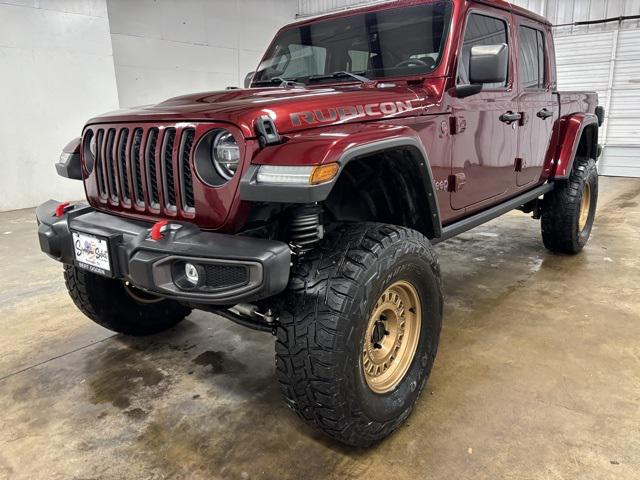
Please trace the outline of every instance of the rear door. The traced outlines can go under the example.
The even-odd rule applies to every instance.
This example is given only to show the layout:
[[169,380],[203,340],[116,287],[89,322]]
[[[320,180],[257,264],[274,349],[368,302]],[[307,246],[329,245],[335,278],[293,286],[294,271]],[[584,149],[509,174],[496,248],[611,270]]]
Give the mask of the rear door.
[[453,98],[451,102],[453,117],[458,126],[453,137],[452,156],[452,173],[463,186],[451,193],[451,207],[456,210],[466,208],[481,208],[489,202],[494,202],[514,188],[514,162],[517,152],[517,125],[504,123],[500,119],[504,113],[518,113],[517,93],[514,87],[515,69],[513,47],[513,39],[509,29],[511,15],[507,12],[489,7],[481,6],[473,9],[468,13],[465,26],[463,42],[458,53],[459,60],[456,81],[459,86],[469,84],[469,64],[471,49],[477,45],[493,45],[506,43],[510,50],[510,62],[507,82],[500,84],[485,84],[482,93],[465,98]]
[[550,63],[547,53],[547,42],[551,40],[546,37],[546,31],[538,24],[520,18],[517,25],[518,49],[518,98],[519,110],[523,115],[522,125],[519,127],[518,156],[515,167],[516,171],[516,186],[521,189],[536,183],[541,178],[555,120],[559,115],[557,102],[554,100],[550,78]]

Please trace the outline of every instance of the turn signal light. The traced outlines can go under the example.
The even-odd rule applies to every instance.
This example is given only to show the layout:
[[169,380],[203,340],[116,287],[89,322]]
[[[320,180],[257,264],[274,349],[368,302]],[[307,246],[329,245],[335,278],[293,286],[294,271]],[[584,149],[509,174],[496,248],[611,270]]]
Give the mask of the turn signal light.
[[263,184],[312,185],[316,185],[328,182],[335,178],[340,168],[339,163],[330,163],[325,165],[313,166],[291,166],[269,165],[261,165],[258,170],[256,177],[256,183]]
[[324,183],[329,181],[333,179],[337,174],[339,170],[339,163],[329,163],[331,164],[322,165],[315,167],[311,175],[309,183],[314,185]]

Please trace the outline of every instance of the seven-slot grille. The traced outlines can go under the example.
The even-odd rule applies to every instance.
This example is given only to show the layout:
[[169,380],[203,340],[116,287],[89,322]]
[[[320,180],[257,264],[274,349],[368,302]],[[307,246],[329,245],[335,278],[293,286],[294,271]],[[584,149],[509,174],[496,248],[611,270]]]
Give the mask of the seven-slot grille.
[[95,129],[94,133],[96,140],[96,157],[95,164],[97,188],[101,199],[113,205],[156,213],[165,213],[174,214],[178,211],[189,216],[195,213],[195,198],[193,188],[193,174],[190,160],[194,145],[195,129],[191,127],[121,127],[116,126]]

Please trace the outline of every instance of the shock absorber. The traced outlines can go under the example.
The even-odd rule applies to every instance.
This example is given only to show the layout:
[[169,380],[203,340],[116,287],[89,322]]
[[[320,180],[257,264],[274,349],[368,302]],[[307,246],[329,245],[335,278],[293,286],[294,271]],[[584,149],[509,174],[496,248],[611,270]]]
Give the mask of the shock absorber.
[[322,209],[319,205],[315,204],[296,208],[292,212],[292,216],[290,222],[290,245],[293,252],[298,255],[302,255],[313,249],[316,245],[324,236],[324,231],[321,220]]

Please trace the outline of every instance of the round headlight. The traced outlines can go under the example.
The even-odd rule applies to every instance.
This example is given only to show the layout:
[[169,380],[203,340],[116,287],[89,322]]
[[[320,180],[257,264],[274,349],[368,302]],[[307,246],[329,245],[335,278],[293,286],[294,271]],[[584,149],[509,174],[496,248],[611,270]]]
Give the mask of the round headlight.
[[84,163],[87,173],[91,174],[93,170],[97,152],[97,148],[96,135],[92,131],[88,131],[85,137],[84,146]]
[[97,143],[96,136],[94,135],[92,135],[89,143],[89,147],[90,153],[94,156],[92,157],[96,157],[97,151]]
[[240,161],[240,149],[232,133],[223,130],[216,135],[212,145],[212,157],[215,168],[218,174],[226,180],[230,180],[235,174],[238,168]]

